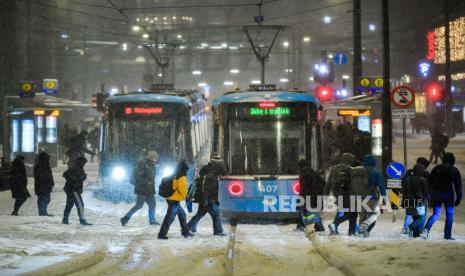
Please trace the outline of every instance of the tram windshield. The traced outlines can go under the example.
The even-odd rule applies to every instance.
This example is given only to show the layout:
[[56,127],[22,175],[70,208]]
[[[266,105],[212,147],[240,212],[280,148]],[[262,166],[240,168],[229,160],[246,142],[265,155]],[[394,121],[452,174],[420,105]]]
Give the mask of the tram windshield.
[[285,121],[273,120],[271,121],[232,121],[230,124],[230,173],[242,175],[290,175],[299,173],[297,165],[299,159],[305,156],[305,126],[304,121]]
[[231,103],[220,108],[219,112],[224,114],[223,126],[226,130],[226,136],[227,160],[230,174],[241,175],[293,175],[298,174],[298,158],[308,158],[312,157],[310,143],[311,125],[308,120],[314,120],[316,115],[316,108],[313,104],[292,102],[261,102],[257,103]]
[[158,114],[146,114],[142,116],[135,115],[133,116],[114,116],[109,120],[107,141],[108,151],[114,156],[118,156],[123,159],[133,159],[137,158],[145,151],[156,151],[159,155],[159,160],[176,160],[187,159],[186,142],[186,125],[183,120],[172,116],[161,116]]

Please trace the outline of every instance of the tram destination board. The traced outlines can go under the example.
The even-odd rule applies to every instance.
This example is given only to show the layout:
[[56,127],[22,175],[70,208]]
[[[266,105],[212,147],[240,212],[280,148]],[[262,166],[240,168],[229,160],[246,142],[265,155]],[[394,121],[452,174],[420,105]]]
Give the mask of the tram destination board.
[[312,104],[304,103],[272,102],[255,102],[253,103],[229,104],[228,108],[230,117],[248,119],[262,120],[277,119],[282,119],[284,120],[296,118],[305,118],[308,109],[314,110],[316,115],[316,107]]

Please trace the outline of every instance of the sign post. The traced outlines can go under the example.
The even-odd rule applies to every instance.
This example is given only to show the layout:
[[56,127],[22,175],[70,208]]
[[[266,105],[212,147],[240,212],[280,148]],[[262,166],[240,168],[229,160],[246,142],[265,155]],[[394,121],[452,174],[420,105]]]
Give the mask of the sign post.
[[393,105],[392,114],[392,119],[402,119],[403,137],[404,164],[407,168],[408,163],[407,160],[407,152],[406,129],[406,119],[408,118],[410,119],[415,118],[416,114],[415,107],[415,93],[413,89],[407,86],[398,86],[392,90],[391,95],[391,101]]

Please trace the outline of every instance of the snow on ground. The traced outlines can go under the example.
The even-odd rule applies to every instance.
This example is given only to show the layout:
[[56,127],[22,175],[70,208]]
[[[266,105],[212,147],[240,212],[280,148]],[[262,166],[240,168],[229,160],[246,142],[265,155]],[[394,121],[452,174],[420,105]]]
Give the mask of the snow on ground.
[[[174,222],[167,241],[155,239],[160,227],[148,225],[147,206],[137,213],[125,228],[120,225],[119,220],[133,205],[125,203],[115,204],[97,199],[92,196],[93,183],[97,178],[97,164],[88,164],[89,183],[83,196],[88,219],[95,226],[85,227],[79,225],[75,208],[71,215],[71,225],[62,225],[61,220],[65,202],[62,174],[64,167],[54,169],[56,184],[49,210],[55,217],[37,217],[36,196],[28,200],[20,211],[20,217],[10,217],[13,204],[10,191],[0,192],[0,275],[17,275],[29,272],[33,275],[98,275],[102,274],[165,275],[226,275],[228,263],[227,255],[228,237],[212,237],[211,219],[207,217],[201,222],[198,233],[194,238],[185,239],[181,236],[178,222]],[[465,205],[461,205],[457,210],[453,233],[457,241],[443,241],[442,234],[444,224],[442,218],[434,227],[429,240],[413,240],[399,234],[404,217],[402,209],[398,215],[397,221],[393,223],[391,213],[382,214],[370,238],[362,239],[346,236],[347,224],[342,224],[340,230],[343,235],[333,236],[318,233],[310,242],[302,232],[294,231],[294,225],[237,225],[233,273],[238,275],[339,275],[349,272],[353,275],[463,275],[465,268]],[[429,139],[425,136],[409,138],[411,165],[417,157],[428,153]],[[465,136],[459,136],[451,141],[449,150],[457,154],[459,167],[465,176]],[[162,221],[167,205],[160,199],[157,203],[157,220]],[[395,144],[394,155],[402,157],[399,138]],[[325,213],[323,217],[327,226],[335,214]],[[28,187],[33,195],[32,178]],[[225,231],[231,231],[229,225],[225,225]]]

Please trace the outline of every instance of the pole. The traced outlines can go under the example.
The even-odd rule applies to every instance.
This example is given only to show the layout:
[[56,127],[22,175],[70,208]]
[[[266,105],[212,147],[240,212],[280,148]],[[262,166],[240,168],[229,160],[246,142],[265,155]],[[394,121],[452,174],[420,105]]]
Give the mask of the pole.
[[264,86],[265,82],[265,58],[261,58],[260,60],[261,64],[261,84],[263,84]]
[[406,123],[406,118],[404,118],[402,119],[403,135],[403,145],[404,161],[404,165],[407,169],[408,166],[407,153],[407,146]]
[[162,74],[161,83],[164,84],[165,84],[165,77],[166,69],[166,65],[163,65],[161,66],[162,70]]
[[358,82],[362,75],[362,61],[361,52],[362,48],[361,43],[362,43],[361,38],[361,3],[360,5],[361,0],[354,0],[353,3],[353,53],[354,51],[353,58],[353,95],[356,95],[357,92]]
[[382,168],[385,173],[384,167],[385,169],[392,160],[392,117],[390,97],[390,54],[389,21],[389,11],[388,0],[382,0],[382,18],[383,50],[383,75],[384,83],[382,95],[382,119],[383,123],[382,134],[382,146],[383,150],[382,155]]

